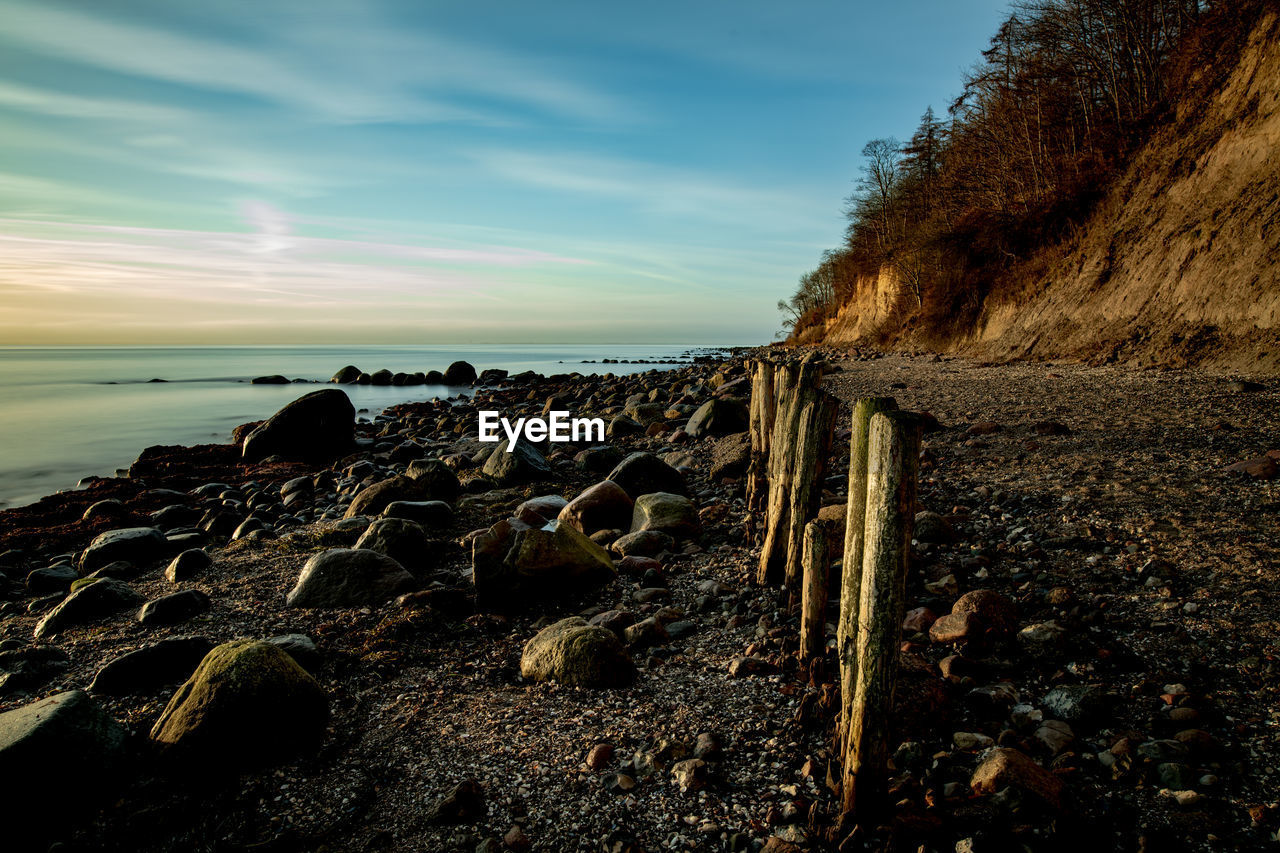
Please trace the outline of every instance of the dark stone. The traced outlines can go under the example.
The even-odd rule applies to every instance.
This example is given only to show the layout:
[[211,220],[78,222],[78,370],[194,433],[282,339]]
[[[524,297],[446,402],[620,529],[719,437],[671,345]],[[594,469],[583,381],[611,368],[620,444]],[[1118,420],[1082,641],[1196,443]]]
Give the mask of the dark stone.
[[354,408],[346,394],[338,389],[326,389],[310,393],[286,405],[248,435],[244,442],[242,454],[246,461],[258,461],[270,456],[293,460],[315,461],[328,460],[348,452],[354,443]]
[[643,495],[658,492],[665,492],[682,495],[688,495],[688,489],[682,474],[653,454],[645,452],[637,452],[629,455],[611,471],[607,478],[618,484],[633,500]]
[[123,695],[148,691],[166,684],[185,681],[213,647],[213,643],[205,637],[175,637],[161,640],[153,644],[114,658],[99,670],[89,688],[91,692],[112,695]]
[[79,563],[80,575],[86,575],[112,562],[125,561],[138,565],[144,565],[165,555],[168,549],[168,544],[162,532],[155,527],[136,527],[108,531],[97,536],[81,555]]
[[147,626],[174,624],[191,618],[207,610],[210,605],[210,599],[204,592],[197,590],[184,590],[146,602],[139,611],[137,615],[138,622]]
[[470,364],[464,361],[455,361],[445,370],[443,376],[443,384],[454,386],[468,386],[476,383],[477,375],[475,368]]

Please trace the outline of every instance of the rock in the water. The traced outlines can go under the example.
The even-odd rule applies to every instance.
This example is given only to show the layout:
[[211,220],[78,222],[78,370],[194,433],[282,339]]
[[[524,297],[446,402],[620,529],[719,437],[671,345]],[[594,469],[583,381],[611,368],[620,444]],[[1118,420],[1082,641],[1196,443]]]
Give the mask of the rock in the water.
[[617,484],[634,500],[643,495],[658,492],[665,492],[682,495],[688,495],[688,489],[682,474],[653,454],[645,452],[637,452],[629,455],[611,471],[607,478]]
[[213,647],[213,643],[205,637],[174,637],[163,640],[113,659],[99,670],[89,688],[90,692],[113,695],[121,695],[146,691],[167,683],[185,681]]
[[360,369],[352,365],[348,365],[340,370],[331,378],[330,382],[338,384],[354,384],[359,378],[362,372]]
[[277,375],[260,376],[252,379],[250,384],[257,385],[283,385],[290,384],[290,380],[286,377],[282,375],[276,374]]
[[512,452],[507,452],[509,440],[504,438],[485,460],[482,471],[485,475],[501,485],[507,485],[547,478],[551,473],[551,469],[543,455],[528,442],[519,440],[515,444]]
[[210,599],[204,592],[197,590],[185,590],[146,602],[138,612],[137,619],[139,623],[149,626],[172,624],[186,620],[207,610],[210,605]]
[[457,361],[449,365],[443,374],[443,382],[447,385],[456,386],[473,385],[477,378],[476,369],[466,361]]
[[98,535],[80,556],[79,571],[82,576],[87,575],[100,568],[116,561],[124,561],[140,566],[163,557],[168,547],[164,534],[158,529],[151,527],[137,527],[108,531]]
[[328,719],[328,699],[319,684],[286,651],[268,642],[246,639],[223,644],[210,651],[190,678],[176,692],[151,731],[150,738],[187,761],[195,773],[210,765],[220,768],[237,769],[262,766],[314,751],[322,743]]
[[631,532],[652,531],[659,531],[678,539],[695,537],[701,533],[701,521],[696,508],[688,498],[672,493],[657,492],[640,496],[636,499],[631,520]]
[[0,714],[0,779],[4,780],[5,793],[0,808],[4,818],[5,845],[20,850],[64,827],[69,815],[119,791],[123,781],[115,777],[124,759],[128,732],[83,691],[73,689]]
[[359,607],[380,604],[416,586],[414,578],[400,563],[385,555],[370,550],[352,550],[339,548],[329,550],[311,557],[305,565],[295,586],[286,599],[287,606],[305,608],[330,608]]
[[715,398],[708,401],[698,408],[685,424],[685,431],[694,438],[708,436],[721,437],[745,431],[748,426],[748,413],[747,406],[744,402],[730,398]]
[[514,519],[499,522],[473,541],[473,580],[478,598],[487,606],[504,607],[519,603],[526,598],[534,599],[563,596],[607,582],[616,576],[612,561],[605,550],[569,525],[556,521],[536,529]]
[[564,685],[587,687],[614,687],[629,684],[635,678],[635,667],[626,651],[614,633],[602,627],[588,625],[581,617],[569,617],[543,629],[525,645],[521,660],[521,675],[536,682],[553,679]]
[[120,611],[137,607],[146,600],[128,585],[113,578],[87,579],[42,619],[35,629],[34,636],[38,639],[53,635],[71,626],[96,620]]
[[246,461],[257,461],[273,455],[292,460],[314,461],[328,460],[348,452],[354,444],[354,407],[344,391],[337,389],[324,389],[307,394],[288,404],[251,432],[244,440],[242,455]]
[[588,536],[600,530],[611,529],[625,529],[630,526],[634,503],[632,498],[612,480],[605,480],[584,490],[561,510],[558,517],[561,522],[568,524]]
[[422,526],[413,521],[397,518],[380,518],[373,521],[355,544],[355,549],[365,549],[390,557],[402,566],[419,570],[430,568],[438,555],[438,549],[433,546]]
[[165,571],[165,576],[170,582],[177,583],[188,580],[198,575],[205,569],[212,565],[212,558],[202,549],[187,549],[179,554],[170,562]]

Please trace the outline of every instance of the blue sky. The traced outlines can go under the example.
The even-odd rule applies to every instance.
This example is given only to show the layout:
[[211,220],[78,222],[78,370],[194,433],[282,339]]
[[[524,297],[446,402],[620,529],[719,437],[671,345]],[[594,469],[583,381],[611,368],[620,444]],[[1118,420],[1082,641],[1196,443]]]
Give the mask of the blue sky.
[[173,343],[764,342],[779,325],[774,303],[843,235],[841,209],[868,138],[909,135],[928,104],[941,114],[1006,10],[1005,2],[552,2],[175,2],[0,0],[0,343]]

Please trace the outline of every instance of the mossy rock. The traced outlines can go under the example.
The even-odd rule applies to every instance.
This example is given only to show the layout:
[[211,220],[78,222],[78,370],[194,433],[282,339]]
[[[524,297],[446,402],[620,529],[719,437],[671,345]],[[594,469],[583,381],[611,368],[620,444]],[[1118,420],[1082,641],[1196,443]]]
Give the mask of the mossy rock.
[[553,679],[564,685],[588,687],[608,687],[625,686],[634,680],[636,672],[633,662],[615,634],[602,627],[590,625],[580,617],[569,617],[543,629],[525,645],[521,660],[521,672],[524,677],[537,681]]
[[328,720],[328,698],[318,683],[283,649],[266,641],[243,639],[219,645],[207,654],[189,680],[177,690],[149,735],[175,757],[192,760],[194,768],[204,764],[230,769],[249,768],[272,764],[315,751],[322,742]]

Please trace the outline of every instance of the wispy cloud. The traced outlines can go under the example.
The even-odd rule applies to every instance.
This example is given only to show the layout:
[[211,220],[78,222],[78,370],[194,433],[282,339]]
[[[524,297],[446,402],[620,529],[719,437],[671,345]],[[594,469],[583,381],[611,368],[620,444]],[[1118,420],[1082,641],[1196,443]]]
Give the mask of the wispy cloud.
[[77,96],[72,94],[0,81],[0,106],[52,116],[113,121],[160,123],[181,121],[189,118],[186,110],[143,102],[106,98]]

